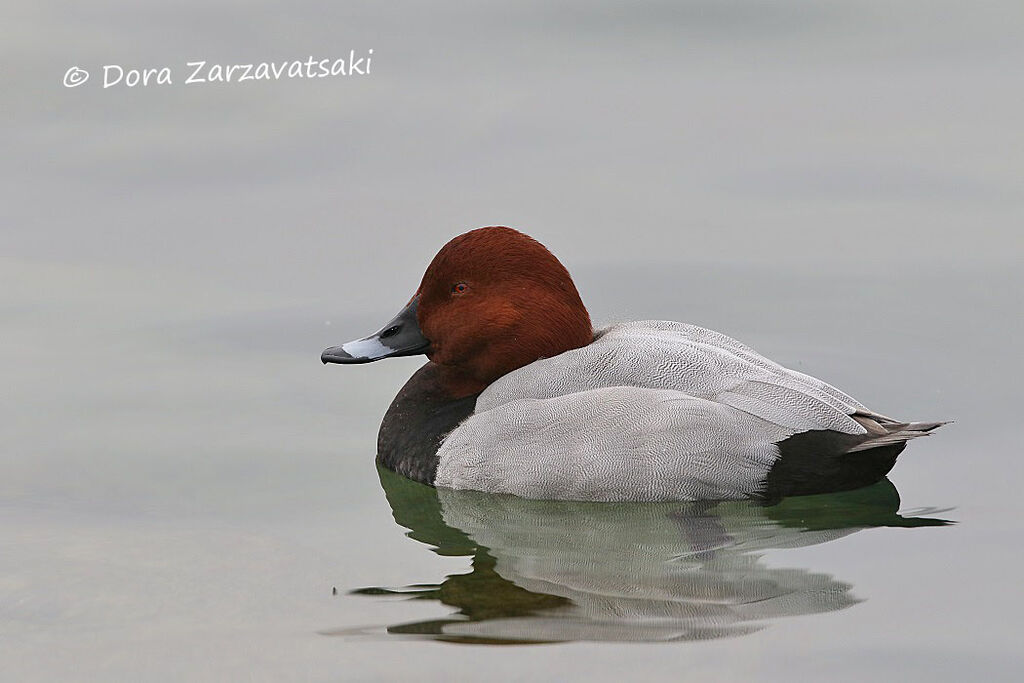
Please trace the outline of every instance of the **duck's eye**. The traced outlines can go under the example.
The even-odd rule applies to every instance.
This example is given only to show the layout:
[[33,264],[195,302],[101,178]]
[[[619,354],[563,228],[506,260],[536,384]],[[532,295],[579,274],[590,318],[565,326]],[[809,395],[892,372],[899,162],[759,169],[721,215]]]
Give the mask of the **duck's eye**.
[[453,295],[458,294],[463,294],[468,291],[469,287],[466,283],[461,282],[452,285],[451,292]]

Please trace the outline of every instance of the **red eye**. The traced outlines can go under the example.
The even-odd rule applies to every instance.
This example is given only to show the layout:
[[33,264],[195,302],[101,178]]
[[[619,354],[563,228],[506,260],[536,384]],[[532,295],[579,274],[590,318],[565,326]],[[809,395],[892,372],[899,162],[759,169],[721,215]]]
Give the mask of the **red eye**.
[[452,294],[462,294],[468,291],[468,284],[460,282],[453,285],[451,289]]

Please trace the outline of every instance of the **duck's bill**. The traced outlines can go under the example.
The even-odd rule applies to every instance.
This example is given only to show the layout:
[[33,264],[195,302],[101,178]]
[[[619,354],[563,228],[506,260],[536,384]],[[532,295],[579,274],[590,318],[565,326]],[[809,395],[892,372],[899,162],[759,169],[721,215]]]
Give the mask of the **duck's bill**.
[[421,332],[416,316],[419,298],[417,295],[407,306],[377,332],[369,336],[349,342],[340,346],[328,348],[320,356],[323,363],[354,364],[371,362],[387,358],[425,354],[431,345]]

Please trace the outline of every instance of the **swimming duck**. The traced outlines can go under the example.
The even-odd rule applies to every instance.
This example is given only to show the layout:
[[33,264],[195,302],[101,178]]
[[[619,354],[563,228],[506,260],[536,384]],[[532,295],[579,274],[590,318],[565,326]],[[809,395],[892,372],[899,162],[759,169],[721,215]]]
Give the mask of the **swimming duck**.
[[927,434],[944,423],[900,421],[881,415],[825,382],[774,363],[727,335],[686,323],[659,321],[624,322],[596,331],[566,267],[538,241],[512,228],[495,226],[476,229],[451,239],[430,262],[418,290],[397,316],[372,335],[323,351],[323,363],[366,363],[397,356],[426,355],[429,360],[406,383],[387,410],[378,435],[377,459],[383,466],[409,478],[438,487],[512,494],[525,498],[603,501],[650,501],[766,498],[847,490],[875,483],[889,472],[908,441]]

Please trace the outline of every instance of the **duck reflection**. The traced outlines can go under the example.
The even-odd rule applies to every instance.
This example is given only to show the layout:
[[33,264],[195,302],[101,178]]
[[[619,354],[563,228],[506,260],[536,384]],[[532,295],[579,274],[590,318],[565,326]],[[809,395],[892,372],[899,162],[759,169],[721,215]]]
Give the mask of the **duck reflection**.
[[365,588],[353,592],[368,595],[403,595],[422,600],[436,600],[458,610],[451,618],[394,625],[387,632],[469,643],[527,643],[577,641],[654,641],[711,639],[752,633],[776,618],[841,610],[858,602],[849,585],[829,575],[800,568],[773,568],[762,561],[763,550],[802,547],[829,542],[865,528],[939,526],[949,523],[941,519],[899,516],[899,494],[889,480],[851,492],[790,498],[770,506],[752,502],[628,504],[525,500],[517,497],[429,488],[380,468],[380,478],[397,523],[409,529],[408,536],[433,547],[438,554],[472,556],[472,572],[447,577],[441,585],[420,585],[401,590]]

